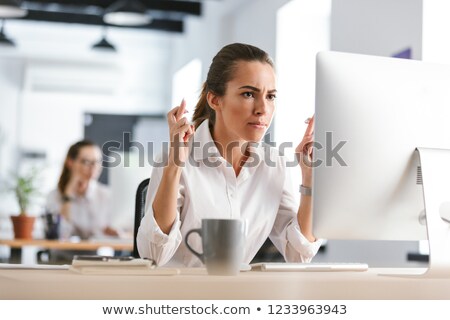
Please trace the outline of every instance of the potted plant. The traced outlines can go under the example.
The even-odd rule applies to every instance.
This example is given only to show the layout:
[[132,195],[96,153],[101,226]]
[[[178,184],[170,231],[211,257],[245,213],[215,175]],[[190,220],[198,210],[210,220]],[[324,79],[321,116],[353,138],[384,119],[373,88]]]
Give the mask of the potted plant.
[[30,204],[33,197],[38,193],[38,189],[36,184],[37,176],[37,171],[34,169],[26,174],[16,176],[15,183],[13,190],[20,209],[19,215],[15,216],[10,216],[13,224],[14,234],[16,239],[32,239],[32,233],[34,225],[35,220],[35,216],[29,216],[27,213]]

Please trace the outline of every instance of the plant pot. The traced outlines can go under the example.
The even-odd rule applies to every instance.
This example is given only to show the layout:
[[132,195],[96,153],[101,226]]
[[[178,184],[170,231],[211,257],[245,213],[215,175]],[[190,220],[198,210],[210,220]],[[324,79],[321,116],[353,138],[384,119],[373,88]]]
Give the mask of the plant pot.
[[12,216],[10,217],[12,221],[13,225],[14,233],[16,239],[32,239],[32,233],[34,225],[35,220],[35,216],[18,215],[20,216]]

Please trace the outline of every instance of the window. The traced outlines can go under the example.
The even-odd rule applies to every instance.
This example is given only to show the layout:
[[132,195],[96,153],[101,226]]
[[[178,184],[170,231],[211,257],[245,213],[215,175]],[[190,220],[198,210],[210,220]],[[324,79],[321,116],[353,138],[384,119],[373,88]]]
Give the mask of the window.
[[194,59],[188,63],[174,74],[172,84],[172,107],[178,106],[183,98],[186,100],[188,113],[187,118],[190,121],[192,117],[196,103],[197,103],[199,94],[201,93],[201,61],[198,59]]
[[[278,146],[284,142],[291,142],[293,146],[285,150],[285,154],[293,160],[295,148],[302,138],[306,128],[305,119],[313,115],[314,109],[315,79],[315,57],[317,52],[330,49],[330,32],[331,0],[294,0],[281,7],[277,14],[277,53],[276,62],[278,78],[278,89],[277,108],[274,125],[275,140]],[[297,187],[300,182],[300,174],[293,176],[299,179],[293,182]]]

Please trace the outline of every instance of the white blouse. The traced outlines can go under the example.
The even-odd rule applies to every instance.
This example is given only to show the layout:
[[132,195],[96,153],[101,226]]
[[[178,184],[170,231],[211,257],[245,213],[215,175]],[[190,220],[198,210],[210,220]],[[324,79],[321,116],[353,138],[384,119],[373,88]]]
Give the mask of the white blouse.
[[[201,228],[201,219],[208,218],[242,219],[246,222],[247,228],[244,263],[250,263],[268,236],[288,262],[309,262],[317,252],[321,244],[321,240],[311,243],[301,234],[297,219],[297,213],[299,206],[299,197],[290,180],[285,157],[280,155],[277,149],[259,144],[253,147],[252,156],[243,167],[237,177],[231,165],[221,156],[212,139],[206,120],[199,126],[190,142],[191,154],[182,171],[178,193],[176,219],[169,234],[164,234],[155,221],[152,206],[163,172],[163,166],[153,168],[146,200],[146,213],[141,223],[137,237],[137,243],[140,256],[153,259],[160,265],[169,265],[194,267],[202,265],[201,261],[188,250],[184,242],[185,236],[188,231],[195,228]],[[191,247],[198,252],[202,252],[201,239],[193,235],[189,240]]]
[[[60,239],[67,239],[73,236],[78,236],[84,239],[95,237],[101,237],[103,234],[103,229],[111,223],[111,193],[108,187],[96,181],[91,181],[84,196],[76,196],[71,203],[70,213],[71,221],[69,222],[62,217],[60,227]],[[60,212],[62,204],[62,198],[59,190],[53,190],[47,197],[46,210],[55,214]]]

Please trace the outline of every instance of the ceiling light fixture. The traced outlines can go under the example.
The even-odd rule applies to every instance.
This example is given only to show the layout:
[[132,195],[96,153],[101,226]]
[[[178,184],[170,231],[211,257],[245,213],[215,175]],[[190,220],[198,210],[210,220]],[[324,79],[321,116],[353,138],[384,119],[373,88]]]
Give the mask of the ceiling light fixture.
[[152,17],[147,13],[147,9],[140,1],[136,0],[119,0],[115,2],[105,10],[105,13],[103,18],[104,22],[112,25],[125,26],[134,26],[147,25],[152,21]]
[[19,18],[24,17],[28,13],[27,9],[21,8],[21,2],[23,1],[15,0],[0,0],[0,18]]
[[97,50],[107,51],[111,52],[115,52],[117,51],[115,47],[106,39],[107,33],[107,28],[105,27],[103,27],[103,32],[101,40],[93,45],[92,48],[92,49]]
[[0,45],[1,45],[15,46],[15,42],[8,38],[7,38],[5,34],[4,33],[4,28],[5,22],[6,21],[2,20],[2,24],[0,30]]

